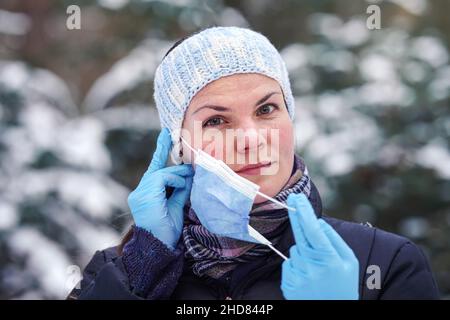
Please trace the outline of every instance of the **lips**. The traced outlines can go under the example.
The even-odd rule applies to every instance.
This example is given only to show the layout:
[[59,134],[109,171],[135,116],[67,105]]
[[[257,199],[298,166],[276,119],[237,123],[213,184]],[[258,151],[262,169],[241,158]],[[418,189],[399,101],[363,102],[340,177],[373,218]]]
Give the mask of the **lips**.
[[245,166],[234,172],[237,172],[235,173],[247,174],[254,173],[258,171],[263,168],[269,167],[272,163],[270,162],[261,162],[263,163],[259,163]]

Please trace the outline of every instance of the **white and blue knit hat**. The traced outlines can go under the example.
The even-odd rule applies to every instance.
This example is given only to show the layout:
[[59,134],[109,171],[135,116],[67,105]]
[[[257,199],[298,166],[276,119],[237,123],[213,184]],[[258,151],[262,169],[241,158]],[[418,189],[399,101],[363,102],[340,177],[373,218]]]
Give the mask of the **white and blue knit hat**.
[[198,92],[209,83],[222,77],[240,73],[256,73],[268,76],[278,82],[283,92],[289,116],[293,119],[295,110],[294,102],[287,70],[285,64],[277,50],[265,36],[249,29],[236,27],[211,27],[189,37],[171,51],[163,60],[156,70],[154,81],[154,98],[159,115],[162,127],[167,127],[172,133],[173,148],[171,155],[173,161],[178,164],[182,162],[179,153],[181,144],[179,135],[185,113],[193,97]]

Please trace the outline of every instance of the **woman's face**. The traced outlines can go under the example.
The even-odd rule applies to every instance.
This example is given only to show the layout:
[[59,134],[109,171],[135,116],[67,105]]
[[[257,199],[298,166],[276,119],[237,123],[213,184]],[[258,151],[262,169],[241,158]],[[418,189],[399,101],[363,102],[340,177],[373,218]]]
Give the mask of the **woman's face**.
[[[216,158],[223,161],[235,172],[260,186],[260,191],[272,197],[276,195],[286,183],[290,176],[292,170],[294,158],[294,143],[292,123],[286,107],[281,89],[277,81],[263,75],[251,73],[249,74],[237,74],[221,78],[208,84],[194,96],[187,110],[182,127],[182,135],[195,149],[200,148]],[[182,145],[184,163],[195,163],[195,154],[184,145]],[[257,196],[255,203],[265,201],[263,197]]]

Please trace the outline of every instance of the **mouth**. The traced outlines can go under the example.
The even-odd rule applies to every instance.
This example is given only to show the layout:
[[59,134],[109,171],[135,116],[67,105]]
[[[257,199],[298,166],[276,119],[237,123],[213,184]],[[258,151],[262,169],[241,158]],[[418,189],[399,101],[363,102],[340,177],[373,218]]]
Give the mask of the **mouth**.
[[250,175],[259,175],[261,170],[261,169],[270,167],[272,164],[272,162],[261,162],[263,163],[259,163],[245,166],[235,171],[235,172],[239,174]]

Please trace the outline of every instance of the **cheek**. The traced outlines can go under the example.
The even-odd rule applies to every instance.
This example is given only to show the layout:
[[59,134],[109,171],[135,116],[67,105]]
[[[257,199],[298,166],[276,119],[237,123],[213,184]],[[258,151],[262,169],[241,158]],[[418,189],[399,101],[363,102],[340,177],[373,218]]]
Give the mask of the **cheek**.
[[284,151],[293,150],[294,148],[294,143],[292,126],[288,126],[290,127],[282,130],[280,130],[280,139],[279,143],[280,147],[280,150]]
[[274,133],[274,135],[269,136],[270,142],[272,149],[278,148],[279,154],[282,159],[279,159],[282,161],[285,156],[290,158],[294,151],[294,143],[293,126],[291,120],[285,121],[274,126],[272,128],[278,130],[278,134]]

